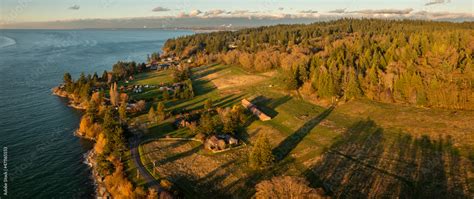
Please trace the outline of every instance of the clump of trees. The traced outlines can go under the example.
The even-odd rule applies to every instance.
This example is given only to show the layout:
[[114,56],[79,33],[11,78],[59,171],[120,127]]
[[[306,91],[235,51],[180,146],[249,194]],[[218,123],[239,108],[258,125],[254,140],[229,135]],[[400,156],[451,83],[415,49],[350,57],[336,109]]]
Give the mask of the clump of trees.
[[266,180],[261,182],[256,185],[256,192],[255,196],[257,199],[276,198],[330,198],[325,196],[324,195],[324,191],[321,189],[317,189],[309,187],[309,183],[305,179],[300,177],[286,176],[280,176],[278,177],[274,177],[270,180]]
[[160,54],[158,52],[154,52],[150,55],[147,55],[147,63],[150,63],[160,61],[161,57],[160,59]]
[[[422,21],[366,19],[342,19],[337,21],[316,23],[305,25],[281,25],[247,29],[231,32],[221,32],[191,35],[168,40],[163,48],[167,53],[179,55],[196,56],[198,61],[216,62],[241,66],[247,70],[261,72],[276,69],[281,70],[282,79],[289,90],[304,89],[309,94],[319,98],[332,99],[346,99],[363,98],[390,103],[403,103],[429,107],[438,107],[456,109],[474,109],[474,65],[473,61],[474,49],[472,42],[474,38],[474,23],[455,23]],[[183,52],[190,48],[195,50]]]
[[117,63],[113,65],[112,70],[112,80],[110,81],[116,81],[125,80],[134,75],[146,71],[146,66],[144,63],[138,64],[134,61],[130,62],[118,61]]
[[199,119],[198,121],[193,123],[190,127],[192,131],[198,134],[210,135],[217,134],[236,134],[240,130],[244,123],[246,119],[245,114],[243,108],[239,105],[234,105],[231,109],[230,107],[213,109],[212,99],[207,99],[204,103],[203,110],[198,117]]
[[166,117],[165,106],[162,102],[159,102],[157,105],[156,112],[153,106],[152,105],[148,113],[148,118],[150,122],[154,123],[163,121]]
[[217,110],[218,116],[220,120],[220,124],[222,124],[221,131],[221,132],[231,134],[235,134],[245,121],[245,117],[243,107],[239,105],[234,105],[232,108],[228,107],[224,108],[218,108]]
[[[175,99],[186,99],[193,98],[195,94],[194,93],[193,85],[192,80],[188,79],[184,81],[181,84],[176,87],[175,88],[175,89],[172,96]],[[167,99],[169,98],[169,94],[167,90],[164,90],[163,93],[163,99]]]
[[181,82],[187,80],[191,78],[192,72],[190,68],[185,66],[183,67],[177,67],[173,68],[173,71],[172,75],[174,83],[175,82]]

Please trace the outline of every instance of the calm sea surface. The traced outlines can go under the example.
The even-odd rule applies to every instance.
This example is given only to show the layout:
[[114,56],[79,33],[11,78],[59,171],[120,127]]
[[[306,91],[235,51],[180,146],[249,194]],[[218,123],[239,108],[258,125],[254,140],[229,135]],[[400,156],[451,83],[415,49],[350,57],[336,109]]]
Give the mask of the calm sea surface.
[[5,170],[8,175],[8,198],[91,198],[94,193],[94,186],[90,177],[90,170],[84,162],[84,154],[92,148],[92,143],[73,136],[73,131],[78,127],[81,112],[69,108],[64,100],[52,95],[50,89],[60,83],[65,72],[70,72],[76,79],[81,72],[89,73],[98,72],[99,77],[104,70],[111,70],[112,64],[119,60],[131,60],[142,62],[146,59],[146,55],[160,50],[166,39],[193,33],[189,31],[144,30],[0,30],[0,145],[3,151],[1,157],[7,162],[0,167],[1,174],[0,195],[3,199],[3,179]]

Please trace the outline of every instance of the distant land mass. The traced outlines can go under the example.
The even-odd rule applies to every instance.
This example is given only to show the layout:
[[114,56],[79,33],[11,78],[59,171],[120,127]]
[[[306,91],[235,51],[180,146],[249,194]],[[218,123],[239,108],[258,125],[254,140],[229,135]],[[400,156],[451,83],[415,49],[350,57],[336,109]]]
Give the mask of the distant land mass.
[[296,17],[291,15],[279,17],[263,16],[233,17],[170,17],[145,17],[127,18],[105,19],[89,19],[63,20],[39,22],[30,22],[8,23],[0,24],[0,29],[93,29],[136,28],[151,28],[174,29],[214,30],[234,30],[243,28],[265,26],[284,24],[307,24],[316,22],[329,21],[345,18],[366,18],[405,19],[415,19],[439,21],[460,22],[466,22],[474,21],[472,14],[465,14],[454,17],[450,15],[440,15],[435,18],[430,18],[423,15],[417,16],[408,16],[396,15],[392,16],[370,17],[359,15],[321,15],[317,17]]

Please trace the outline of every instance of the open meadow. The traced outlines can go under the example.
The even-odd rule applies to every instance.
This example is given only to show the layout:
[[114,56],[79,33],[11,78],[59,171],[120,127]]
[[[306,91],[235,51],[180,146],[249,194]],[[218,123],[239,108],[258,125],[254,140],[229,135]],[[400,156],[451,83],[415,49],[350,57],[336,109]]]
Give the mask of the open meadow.
[[[195,95],[192,99],[167,100],[165,104],[167,112],[180,112],[202,109],[205,99],[212,99],[214,107],[229,107],[235,104],[240,104],[241,99],[249,99],[273,119],[262,122],[255,117],[249,117],[245,124],[245,130],[237,136],[249,145],[221,153],[211,153],[203,148],[201,143],[188,140],[164,140],[159,138],[191,138],[195,135],[188,129],[175,129],[172,124],[173,117],[148,127],[140,145],[140,153],[142,162],[150,172],[155,174],[155,179],[167,179],[186,196],[195,198],[224,197],[251,197],[255,192],[254,186],[262,180],[281,175],[304,176],[314,187],[323,187],[337,197],[387,197],[402,196],[433,197],[437,196],[467,198],[473,191],[473,171],[472,162],[473,130],[474,112],[419,108],[400,105],[386,104],[363,100],[355,100],[328,107],[323,107],[307,101],[299,93],[286,91],[280,83],[278,71],[256,74],[250,74],[238,67],[223,65],[209,65],[193,69],[192,79]],[[275,157],[274,165],[267,169],[255,171],[248,167],[248,154],[256,138],[259,134],[264,134],[269,138]],[[158,84],[171,81],[169,70],[146,73],[132,82],[140,84]],[[130,97],[137,99],[150,97],[147,93],[160,97],[159,91],[150,90]],[[133,119],[146,121],[147,115],[138,115]],[[134,176],[133,163],[129,167],[129,176]],[[156,169],[153,173],[153,161]]]

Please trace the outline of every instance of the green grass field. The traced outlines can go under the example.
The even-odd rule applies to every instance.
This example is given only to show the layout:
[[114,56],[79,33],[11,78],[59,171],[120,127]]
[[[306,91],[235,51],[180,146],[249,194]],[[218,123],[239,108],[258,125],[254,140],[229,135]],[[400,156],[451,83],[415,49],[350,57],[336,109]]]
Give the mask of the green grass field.
[[[153,140],[164,136],[179,137],[193,137],[192,133],[187,129],[176,130],[171,126],[172,118],[150,127],[144,137],[147,142],[142,144],[145,165],[150,165],[152,161],[163,161],[161,177],[169,179],[184,191],[185,196],[202,198],[213,197],[251,197],[256,183],[276,175],[288,175],[305,176],[313,187],[323,187],[336,197],[359,196],[374,196],[429,197],[431,193],[444,197],[448,193],[452,196],[460,197],[467,196],[472,193],[473,179],[472,161],[468,159],[472,153],[474,127],[470,121],[474,121],[474,112],[416,108],[390,104],[385,104],[364,100],[356,100],[340,104],[335,107],[323,107],[304,100],[295,92],[286,91],[280,83],[277,73],[251,74],[235,66],[213,65],[193,69],[193,86],[197,96],[188,100],[170,100],[165,103],[167,111],[200,109],[206,99],[212,99],[215,106],[221,107],[239,104],[241,99],[246,98],[252,99],[267,114],[274,118],[268,121],[249,120],[241,137],[245,142],[252,143],[257,135],[264,134],[270,138],[276,160],[274,166],[264,171],[254,171],[248,168],[246,156],[251,146],[222,154],[211,155],[202,152],[199,146],[192,144],[166,144]],[[171,81],[169,71],[163,71],[150,74],[145,74],[134,81],[149,84],[155,84],[162,81]],[[146,121],[146,114],[137,117]]]

